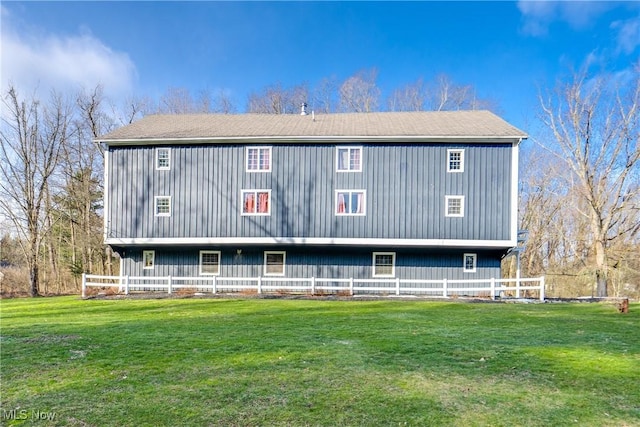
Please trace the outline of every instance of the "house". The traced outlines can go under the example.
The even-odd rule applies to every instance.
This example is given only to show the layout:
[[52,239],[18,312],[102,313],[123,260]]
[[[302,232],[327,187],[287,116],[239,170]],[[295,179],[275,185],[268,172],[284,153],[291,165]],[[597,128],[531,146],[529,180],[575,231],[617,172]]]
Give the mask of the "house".
[[489,111],[458,111],[450,112],[402,112],[293,115],[151,115],[96,139],[105,147],[104,240],[121,256],[121,275],[148,276],[297,277],[422,280],[499,278],[501,260],[517,243],[518,151],[526,134]]

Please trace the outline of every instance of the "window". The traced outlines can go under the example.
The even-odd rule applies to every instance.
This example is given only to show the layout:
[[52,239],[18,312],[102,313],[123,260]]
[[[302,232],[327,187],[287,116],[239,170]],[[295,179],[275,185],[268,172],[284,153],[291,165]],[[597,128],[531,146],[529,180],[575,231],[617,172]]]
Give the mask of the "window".
[[220,271],[220,261],[221,251],[206,251],[202,250],[204,251],[200,251],[200,275],[218,275]]
[[151,250],[146,250],[144,251],[143,252],[143,269],[153,269],[155,264],[155,251]]
[[154,210],[155,212],[155,216],[171,216],[171,196],[156,196],[154,200],[155,202]]
[[242,215],[270,215],[270,198],[271,190],[242,190],[241,199],[242,197]]
[[337,147],[337,158],[336,163],[338,172],[362,172],[362,147]]
[[170,170],[170,148],[156,148],[156,170]]
[[447,151],[447,172],[464,172],[464,149],[451,149]]
[[336,215],[365,215],[366,201],[366,194],[364,190],[336,190]]
[[373,277],[395,277],[395,253],[391,252],[373,252]]
[[445,202],[446,208],[445,215],[448,217],[464,217],[464,196],[445,196]]
[[472,273],[476,272],[476,267],[477,255],[475,254],[470,253],[466,253],[464,254],[463,263],[463,271],[465,272]]
[[286,252],[270,252],[264,251],[264,275],[270,275],[285,276],[285,268]]
[[271,172],[271,147],[246,147],[246,172]]

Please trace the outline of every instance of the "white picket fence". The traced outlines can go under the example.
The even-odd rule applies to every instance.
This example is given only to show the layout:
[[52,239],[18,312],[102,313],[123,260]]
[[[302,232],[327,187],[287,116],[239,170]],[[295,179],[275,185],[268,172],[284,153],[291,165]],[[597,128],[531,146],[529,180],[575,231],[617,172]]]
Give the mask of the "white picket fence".
[[368,295],[366,294],[405,296],[423,296],[449,298],[456,296],[476,296],[485,295],[493,299],[506,296],[520,298],[533,292],[543,302],[545,298],[545,277],[512,279],[438,280],[408,280],[396,278],[379,279],[329,278],[244,277],[226,277],[214,276],[192,277],[159,276],[155,277],[139,276],[107,276],[82,274],[82,296],[86,298],[86,290],[90,287],[106,288],[115,287],[126,294],[132,291],[165,291],[170,294],[181,289],[191,289],[199,292],[224,293],[240,292],[289,294],[294,293],[304,293],[312,295],[329,294]]

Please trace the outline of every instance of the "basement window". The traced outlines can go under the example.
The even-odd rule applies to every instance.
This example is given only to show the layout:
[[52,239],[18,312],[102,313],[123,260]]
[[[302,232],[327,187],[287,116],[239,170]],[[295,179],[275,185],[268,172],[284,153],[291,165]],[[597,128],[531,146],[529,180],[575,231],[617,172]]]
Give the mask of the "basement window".
[[463,257],[463,271],[466,273],[476,273],[477,255],[473,253],[472,253],[465,253]]
[[395,277],[395,252],[373,252],[373,277]]
[[282,251],[264,251],[264,276],[285,276],[285,270],[286,252]]
[[218,275],[220,271],[220,263],[221,251],[210,251],[204,250],[200,252],[200,275]]
[[144,251],[143,252],[143,269],[154,269],[155,263],[155,251],[151,250],[146,250]]

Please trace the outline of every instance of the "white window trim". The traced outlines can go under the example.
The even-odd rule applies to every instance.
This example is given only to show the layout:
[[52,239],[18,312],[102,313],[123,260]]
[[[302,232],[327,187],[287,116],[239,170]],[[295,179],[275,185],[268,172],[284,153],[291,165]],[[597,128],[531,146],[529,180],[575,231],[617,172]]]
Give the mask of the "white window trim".
[[[372,257],[372,266],[373,272],[372,276],[375,277],[395,277],[396,257],[396,253],[394,252],[373,252]],[[392,257],[392,270],[391,274],[376,274],[376,256],[379,255],[391,255]]]
[[[221,251],[209,250],[201,250],[199,253],[199,274],[202,275],[213,276],[217,276],[220,274],[221,260]],[[213,273],[203,271],[203,255],[206,254],[218,254],[217,272]]]
[[[362,172],[363,166],[363,146],[336,146],[336,156],[335,154],[336,161],[336,172],[341,173],[353,173]],[[356,149],[360,151],[360,163],[358,169],[339,169],[339,152],[344,149],[349,149],[349,160],[350,158],[350,150]]]
[[[264,254],[263,272],[264,276],[285,276],[286,270],[286,252],[284,251],[265,251]],[[272,255],[275,254],[281,254],[283,257],[282,270],[281,274],[280,272],[276,273],[270,273],[268,272],[267,263],[267,257],[268,255]]]
[[[170,170],[171,166],[171,149],[166,147],[158,147],[160,148],[156,148],[155,158],[155,162],[156,170]],[[169,165],[167,166],[159,166],[159,153],[162,151],[166,151],[168,154],[168,161]]]
[[[268,173],[272,171],[272,165],[273,161],[272,154],[272,146],[247,146],[245,150],[245,171],[248,173]],[[260,163],[260,154],[258,154],[258,169],[249,169],[249,150],[256,149],[259,153],[261,149],[262,150],[268,150],[269,160],[268,169],[259,169]]]
[[[366,216],[367,202],[367,197],[366,190],[362,189],[339,189],[335,191],[334,204],[334,214],[337,216]],[[349,212],[341,213],[338,212],[338,198],[340,193],[347,193],[351,196],[352,193],[363,193],[363,208],[361,213],[347,213]]]
[[[153,270],[155,267],[155,250],[143,250],[142,254],[142,258],[143,270]],[[151,254],[151,266],[146,266],[146,262],[145,262],[147,254]]]
[[[240,211],[242,216],[270,216],[271,214],[272,198],[270,189],[242,189],[240,196]],[[257,206],[256,208],[256,212],[244,212],[244,201],[245,197],[244,197],[246,193],[254,193],[256,196],[256,204],[257,202],[257,193],[268,193],[268,212],[264,213],[257,212]]]
[[[170,217],[172,212],[172,201],[171,196],[155,196],[154,199],[154,215],[158,217]],[[158,200],[161,199],[167,199],[169,203],[169,212],[167,213],[158,213]]]
[[[447,152],[447,172],[452,173],[460,173],[464,172],[465,156],[465,150],[463,149],[448,149]],[[450,157],[452,153],[460,153],[460,169],[451,169],[451,159]]]
[[[448,195],[446,196],[445,197],[445,216],[448,217],[464,217],[465,207],[465,198],[464,196],[456,195]],[[460,214],[450,214],[449,211],[449,201],[451,200],[460,200]]]
[[[468,273],[475,273],[477,269],[477,254],[473,253],[464,253],[463,258],[463,272]],[[467,267],[466,263],[467,257],[472,257],[473,259],[473,265],[472,269],[467,269]]]

